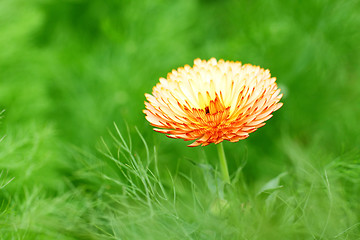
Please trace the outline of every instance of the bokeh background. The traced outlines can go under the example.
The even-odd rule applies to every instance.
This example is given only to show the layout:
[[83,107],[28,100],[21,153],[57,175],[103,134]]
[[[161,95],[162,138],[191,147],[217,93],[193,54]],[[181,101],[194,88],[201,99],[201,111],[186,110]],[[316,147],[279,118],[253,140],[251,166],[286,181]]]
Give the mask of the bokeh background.
[[[0,5],[0,110],[4,109],[0,127],[0,134],[4,137],[0,145],[0,239],[360,239],[360,211],[359,203],[360,192],[360,129],[358,125],[360,117],[360,2],[355,0],[268,1],[264,0],[190,0],[176,1],[154,0],[149,1],[131,0],[62,0],[1,0]],[[195,186],[207,188],[200,179],[205,169],[217,167],[216,146],[188,148],[183,140],[173,140],[152,131],[142,112],[146,93],[150,93],[160,77],[164,77],[173,69],[193,62],[195,58],[208,59],[212,57],[254,64],[269,69],[284,93],[283,106],[265,126],[254,133],[245,141],[224,144],[231,173],[234,179],[238,168],[243,165],[241,186],[234,184],[241,204],[230,211],[232,215],[219,216],[210,211],[212,205],[204,197],[201,211],[192,206]],[[159,174],[166,189],[176,191],[185,206],[168,208],[162,202],[151,217],[146,214],[149,209],[127,195],[128,210],[134,204],[138,210],[127,212],[119,199],[125,198],[122,185],[113,186],[103,178],[104,174],[119,182],[126,182],[115,163],[103,154],[101,146],[102,138],[116,152],[118,147],[110,135],[117,135],[114,123],[125,136],[132,139],[132,156],[146,156],[146,150],[138,133],[144,138],[157,162]],[[257,199],[259,188],[268,191]],[[165,214],[171,221],[161,218]],[[151,163],[149,168],[154,169],[155,164]]]

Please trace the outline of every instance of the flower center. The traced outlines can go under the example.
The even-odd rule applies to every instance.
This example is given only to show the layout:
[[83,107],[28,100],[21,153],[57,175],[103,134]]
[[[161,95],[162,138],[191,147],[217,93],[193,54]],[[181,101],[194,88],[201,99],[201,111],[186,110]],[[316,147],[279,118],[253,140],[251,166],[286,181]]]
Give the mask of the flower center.
[[207,105],[205,108],[205,112],[206,114],[210,113],[209,108]]

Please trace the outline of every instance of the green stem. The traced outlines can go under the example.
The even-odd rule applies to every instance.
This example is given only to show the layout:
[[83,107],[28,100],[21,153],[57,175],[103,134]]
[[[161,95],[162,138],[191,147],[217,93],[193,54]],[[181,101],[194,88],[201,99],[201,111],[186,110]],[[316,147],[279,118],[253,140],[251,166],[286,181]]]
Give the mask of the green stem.
[[220,166],[222,177],[224,182],[230,184],[230,179],[228,171],[227,163],[223,146],[223,145],[222,141],[221,143],[217,144],[218,156],[219,156]]

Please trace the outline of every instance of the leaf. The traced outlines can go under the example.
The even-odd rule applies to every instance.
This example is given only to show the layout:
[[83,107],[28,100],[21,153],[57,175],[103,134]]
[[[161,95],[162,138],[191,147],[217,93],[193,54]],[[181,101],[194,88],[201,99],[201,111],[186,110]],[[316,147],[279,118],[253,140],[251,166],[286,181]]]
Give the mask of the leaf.
[[280,180],[283,176],[287,175],[287,172],[283,172],[276,177],[267,182],[259,191],[257,194],[258,195],[259,195],[264,192],[271,190],[275,190],[281,188],[282,186],[278,184],[280,184]]

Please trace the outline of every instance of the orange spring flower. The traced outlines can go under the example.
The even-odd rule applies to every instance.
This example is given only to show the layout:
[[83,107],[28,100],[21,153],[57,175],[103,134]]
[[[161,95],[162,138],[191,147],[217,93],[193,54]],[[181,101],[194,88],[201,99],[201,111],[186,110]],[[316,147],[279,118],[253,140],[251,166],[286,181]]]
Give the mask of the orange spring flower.
[[211,143],[217,144],[225,140],[235,142],[248,137],[250,133],[265,125],[265,121],[271,118],[271,114],[283,105],[279,102],[282,97],[276,83],[276,78],[271,77],[269,70],[248,64],[243,65],[239,62],[219,60],[212,58],[208,61],[195,58],[193,67],[186,65],[173,71],[167,75],[167,79],[160,78],[160,82],[153,89],[152,95],[146,93],[145,110],[146,118],[157,132],[165,133],[169,138],[180,138],[186,140],[197,140],[188,146],[207,145]]

